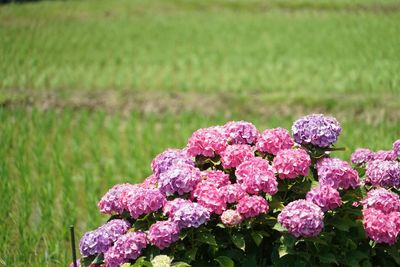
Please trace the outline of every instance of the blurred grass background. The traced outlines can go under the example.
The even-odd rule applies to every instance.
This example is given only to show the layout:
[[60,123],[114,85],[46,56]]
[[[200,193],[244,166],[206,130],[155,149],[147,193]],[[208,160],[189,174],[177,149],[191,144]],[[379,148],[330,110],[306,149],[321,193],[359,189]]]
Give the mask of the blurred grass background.
[[68,225],[76,224],[78,236],[102,223],[107,218],[99,214],[96,204],[105,191],[115,183],[140,181],[150,174],[150,161],[154,156],[168,147],[183,147],[191,133],[198,128],[242,119],[252,121],[260,130],[280,126],[288,128],[298,116],[314,112],[322,112],[338,117],[344,129],[338,145],[349,147],[347,151],[336,153],[339,157],[348,158],[352,149],[361,146],[377,149],[390,149],[392,141],[400,137],[400,1],[388,0],[322,0],[240,1],[228,0],[206,1],[172,0],[128,1],[100,1],[41,1],[29,3],[0,5],[0,207],[4,214],[0,218],[0,266],[65,266],[70,260]]

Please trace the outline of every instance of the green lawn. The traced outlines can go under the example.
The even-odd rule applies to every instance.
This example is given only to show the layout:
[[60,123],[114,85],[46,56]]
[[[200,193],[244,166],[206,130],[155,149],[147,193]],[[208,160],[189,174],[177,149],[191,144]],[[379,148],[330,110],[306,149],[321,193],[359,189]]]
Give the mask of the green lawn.
[[342,122],[343,132],[338,144],[349,149],[336,155],[348,159],[352,149],[361,146],[387,150],[400,134],[400,1],[347,0],[331,1],[227,1],[136,1],[54,1],[0,6],[0,208],[3,213],[0,219],[0,266],[65,266],[70,260],[68,225],[76,224],[78,239],[83,232],[95,228],[107,218],[99,214],[96,203],[105,191],[115,183],[140,181],[150,174],[150,162],[154,156],[168,147],[183,147],[194,129],[241,119],[253,121],[260,130],[278,126],[290,128],[292,121],[302,115],[314,112],[323,112],[335,116]]

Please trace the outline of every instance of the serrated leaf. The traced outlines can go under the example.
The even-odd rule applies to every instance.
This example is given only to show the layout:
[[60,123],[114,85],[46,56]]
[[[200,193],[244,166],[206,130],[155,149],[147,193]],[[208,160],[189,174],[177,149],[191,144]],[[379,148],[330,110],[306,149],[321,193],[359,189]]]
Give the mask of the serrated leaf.
[[198,241],[202,243],[208,244],[213,246],[217,246],[217,241],[216,243],[215,236],[213,234],[206,232],[202,232],[198,234],[196,238],[197,240]]
[[334,254],[332,253],[326,252],[324,253],[320,253],[318,257],[319,257],[320,261],[323,263],[334,263],[338,265],[338,263]]
[[231,258],[224,256],[220,256],[214,259],[217,263],[218,263],[220,267],[233,267],[235,266],[234,262]]
[[263,235],[256,231],[251,231],[250,234],[256,245],[259,246],[261,243],[263,239]]
[[245,239],[243,234],[237,233],[235,233],[231,235],[232,242],[233,242],[236,247],[244,251],[245,251]]

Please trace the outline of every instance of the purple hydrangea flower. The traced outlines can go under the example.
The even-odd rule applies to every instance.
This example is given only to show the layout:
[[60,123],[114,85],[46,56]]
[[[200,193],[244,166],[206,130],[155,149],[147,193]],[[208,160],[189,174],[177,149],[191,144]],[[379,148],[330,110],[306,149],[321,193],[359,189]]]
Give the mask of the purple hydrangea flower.
[[194,166],[194,162],[192,158],[188,155],[187,151],[178,149],[167,149],[167,150],[161,153],[154,158],[151,164],[152,170],[154,175],[158,178],[160,177],[160,174],[166,171],[173,166],[178,163],[182,163]]
[[193,156],[202,155],[208,157],[213,157],[217,154],[219,154],[226,148],[227,144],[226,134],[224,128],[220,126],[211,127],[200,129],[194,132],[190,138],[187,145],[187,150],[189,155]]
[[261,152],[266,152],[273,155],[276,155],[280,150],[285,149],[289,149],[293,147],[294,143],[289,133],[286,129],[282,128],[276,128],[272,129],[268,129],[264,131],[258,139],[256,145],[257,150]]
[[161,250],[168,247],[179,239],[179,235],[180,231],[178,224],[176,222],[168,221],[159,221],[151,225],[151,226],[148,232],[148,238],[150,242]]
[[393,144],[392,151],[393,149],[394,154],[399,158],[400,158],[400,139],[396,140]]
[[197,203],[189,203],[185,205],[183,205],[177,210],[175,212],[173,216],[172,221],[176,222],[182,230],[182,228],[185,228],[192,227],[197,228],[201,225],[207,222],[210,218],[210,214],[208,210],[204,207],[201,205]]
[[388,190],[383,188],[378,188],[380,189],[374,189],[368,192],[367,197],[363,200],[361,202],[363,206],[364,209],[371,208],[373,208],[379,210],[384,213],[389,213],[397,211],[400,211],[400,197],[396,194]]
[[335,189],[329,186],[320,186],[315,188],[314,188],[309,192],[308,192],[306,196],[306,200],[310,201],[319,206],[324,212],[330,210],[332,210],[340,206],[341,206],[342,203],[339,192]]
[[296,143],[303,145],[311,144],[323,148],[328,147],[336,142],[341,132],[341,127],[339,123],[335,118],[326,116],[322,114],[313,114],[301,118],[294,122],[292,129],[293,136]]
[[383,150],[381,150],[374,153],[373,161],[374,160],[379,160],[392,161],[396,160],[397,156],[394,151],[390,150],[389,151]]
[[102,253],[106,252],[120,236],[126,233],[130,227],[130,225],[127,221],[120,219],[116,219],[108,222],[95,230],[88,232],[84,234],[80,241],[80,249],[81,255],[85,257]]
[[167,202],[166,203],[163,208],[163,212],[164,214],[170,216],[168,217],[173,217],[174,214],[181,206],[192,203],[190,200],[188,200],[180,198],[176,198],[172,200]]
[[153,189],[141,188],[134,193],[127,196],[126,201],[127,205],[127,209],[132,217],[135,219],[139,218],[142,214],[148,214],[158,210],[163,207],[166,202],[165,196],[161,193],[159,189]]
[[368,149],[364,148],[358,148],[352,153],[351,158],[351,162],[354,164],[364,164],[374,159],[374,152]]
[[397,228],[396,221],[395,221],[397,216],[395,217],[390,214],[386,214],[380,211],[373,208],[363,209],[363,224],[365,231],[370,238],[378,243],[385,243],[391,245],[395,244],[398,236],[399,232]]
[[396,161],[373,160],[367,164],[366,174],[367,178],[365,180],[366,182],[371,184],[375,186],[390,187],[396,187],[396,188],[400,187],[400,162]]
[[113,246],[109,249],[108,249],[104,255],[104,261],[108,267],[117,267],[131,260],[134,260],[140,256],[142,250],[147,246],[148,242],[145,234],[141,232],[129,232],[124,235],[120,236]]
[[159,182],[159,186],[161,191],[167,195],[171,195],[175,193],[182,195],[191,191],[192,191],[201,180],[201,171],[197,168],[193,166],[186,164],[176,164],[160,175]]
[[323,158],[317,162],[316,167],[317,165],[318,178],[321,185],[326,185],[332,187],[336,189],[340,188],[347,189],[350,187],[355,188],[360,185],[360,180],[357,171],[351,168],[350,164],[337,158]]
[[100,201],[99,200],[98,206],[101,212],[105,214],[119,214],[123,212],[125,208],[122,202],[122,198],[126,193],[128,191],[135,191],[139,188],[137,185],[125,184],[118,184],[113,187],[104,195]]
[[278,216],[278,222],[284,227],[292,234],[297,237],[310,237],[318,235],[322,230],[324,226],[323,220],[324,216],[323,212],[320,207],[313,203],[309,201],[305,200],[297,200],[288,204],[282,211]]
[[262,191],[271,195],[277,194],[278,189],[278,185],[272,166],[271,167],[267,161],[259,157],[255,157],[254,159],[244,162],[238,166],[235,172],[237,179],[237,183],[241,185],[244,190],[248,193],[253,194],[257,194]]
[[224,125],[224,128],[228,139],[228,143],[233,144],[247,144],[251,145],[256,143],[258,138],[260,134],[256,128],[252,123],[244,121],[232,121]]

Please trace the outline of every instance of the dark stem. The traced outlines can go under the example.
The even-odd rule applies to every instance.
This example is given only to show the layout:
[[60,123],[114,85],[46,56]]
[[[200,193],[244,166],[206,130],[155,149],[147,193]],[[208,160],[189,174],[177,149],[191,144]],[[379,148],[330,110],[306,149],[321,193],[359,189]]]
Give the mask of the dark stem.
[[76,253],[75,244],[75,240],[74,227],[72,224],[70,227],[71,243],[72,256],[73,260],[73,265],[74,267],[78,267],[77,262]]

